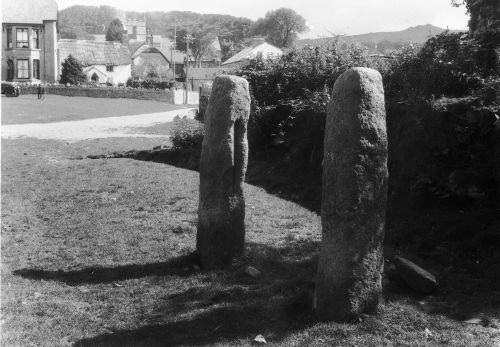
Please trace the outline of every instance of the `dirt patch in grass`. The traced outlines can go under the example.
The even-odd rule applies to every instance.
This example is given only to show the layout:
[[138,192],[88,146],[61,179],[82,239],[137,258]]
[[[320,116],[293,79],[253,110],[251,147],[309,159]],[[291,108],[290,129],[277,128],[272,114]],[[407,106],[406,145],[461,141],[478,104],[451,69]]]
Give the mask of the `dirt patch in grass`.
[[[359,322],[344,324],[316,322],[311,312],[316,262],[320,239],[320,216],[294,203],[269,194],[262,188],[246,184],[247,204],[246,218],[247,240],[245,256],[226,270],[201,271],[194,257],[198,195],[198,174],[193,171],[159,163],[122,158],[89,160],[85,156],[152,148],[163,143],[157,139],[124,138],[82,141],[69,144],[59,141],[24,139],[2,141],[2,341],[3,345],[86,346],[156,346],[207,345],[221,346],[250,345],[257,334],[263,334],[271,346],[357,346],[412,345],[494,346],[500,339],[498,324],[498,292],[481,279],[477,282],[469,275],[446,270],[444,264],[429,263],[430,268],[442,282],[442,289],[429,298],[408,292],[387,276],[383,304],[378,315],[365,317]],[[467,319],[483,313],[481,319],[491,324],[464,324],[453,314],[473,300],[478,302],[475,308],[466,313]],[[249,264],[263,272],[257,278],[245,272]]]

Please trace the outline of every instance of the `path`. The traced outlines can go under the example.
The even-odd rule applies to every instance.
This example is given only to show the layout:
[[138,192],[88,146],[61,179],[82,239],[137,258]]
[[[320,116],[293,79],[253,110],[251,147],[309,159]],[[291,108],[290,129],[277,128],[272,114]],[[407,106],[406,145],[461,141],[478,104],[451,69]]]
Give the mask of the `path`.
[[50,139],[70,141],[76,141],[88,139],[116,137],[166,137],[166,135],[152,135],[139,132],[137,128],[144,128],[159,124],[171,122],[177,116],[190,118],[194,117],[196,111],[195,107],[190,109],[182,109],[171,111],[118,117],[98,118],[75,121],[69,121],[49,123],[36,123],[5,125],[1,127],[1,137],[4,139],[13,139],[27,137],[32,137],[42,139]]

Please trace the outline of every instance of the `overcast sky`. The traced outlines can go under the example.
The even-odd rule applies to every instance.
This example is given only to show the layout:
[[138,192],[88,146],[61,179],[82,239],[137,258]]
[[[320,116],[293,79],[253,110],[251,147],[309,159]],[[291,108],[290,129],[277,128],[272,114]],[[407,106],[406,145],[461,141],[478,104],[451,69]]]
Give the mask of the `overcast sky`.
[[444,28],[455,29],[466,29],[468,18],[464,7],[458,8],[452,8],[450,0],[245,0],[191,0],[183,1],[133,0],[56,0],[61,9],[77,4],[90,5],[108,5],[128,11],[173,11],[173,10],[223,14],[245,17],[255,20],[265,15],[267,11],[283,7],[291,8],[304,17],[311,28],[309,32],[302,36],[314,38],[321,36],[328,36],[332,33],[349,35],[381,31],[395,31],[418,25],[431,24]]

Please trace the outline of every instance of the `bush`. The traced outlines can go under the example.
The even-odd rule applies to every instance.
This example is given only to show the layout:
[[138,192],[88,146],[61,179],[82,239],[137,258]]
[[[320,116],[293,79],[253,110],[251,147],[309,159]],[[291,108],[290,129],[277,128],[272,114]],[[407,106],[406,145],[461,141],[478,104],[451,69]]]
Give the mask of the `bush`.
[[318,166],[318,162],[311,158],[322,155],[322,146],[326,109],[334,83],[340,74],[352,67],[359,66],[368,66],[368,57],[366,50],[356,45],[349,45],[339,41],[335,41],[327,47],[307,48],[300,50],[292,50],[276,59],[269,60],[255,59],[235,73],[249,80],[252,102],[252,109],[249,124],[249,141],[252,153],[263,150],[268,151],[273,148],[279,147],[287,150],[289,155],[285,159],[291,162],[295,161],[301,164]]
[[416,97],[428,98],[432,96],[443,96],[460,97],[465,96],[476,90],[485,87],[488,77],[495,74],[489,63],[489,59],[480,43],[468,34],[464,33],[453,33],[446,32],[431,38],[420,48],[413,45],[408,46],[394,53],[387,69],[384,73],[384,82],[387,96],[402,99],[412,99]]
[[201,150],[202,143],[204,134],[204,125],[200,122],[194,119],[180,118],[176,117],[172,128],[170,132],[171,139],[173,144],[174,148],[179,149],[192,149]]
[[127,88],[128,87],[140,89],[148,89],[161,90],[168,89],[172,88],[176,86],[176,83],[173,81],[161,81],[153,79],[137,80],[130,78],[129,78],[126,83]]

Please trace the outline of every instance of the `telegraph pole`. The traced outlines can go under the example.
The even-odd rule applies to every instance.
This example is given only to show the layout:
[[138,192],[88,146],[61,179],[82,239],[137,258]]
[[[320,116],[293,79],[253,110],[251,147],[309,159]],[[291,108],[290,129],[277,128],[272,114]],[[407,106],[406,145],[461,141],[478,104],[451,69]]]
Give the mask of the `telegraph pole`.
[[186,94],[185,92],[186,98],[186,105],[188,102],[188,77],[189,59],[189,43],[191,39],[191,37],[189,33],[187,33],[186,36],[186,41],[187,45],[186,52],[186,69],[185,82]]
[[171,50],[171,61],[173,65],[173,74],[174,86],[175,84],[176,79],[175,74],[175,65],[174,56],[174,52],[176,49],[176,22],[174,22],[174,40],[173,47]]

